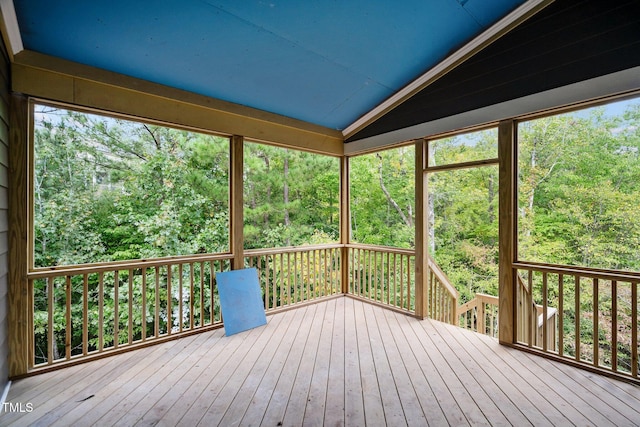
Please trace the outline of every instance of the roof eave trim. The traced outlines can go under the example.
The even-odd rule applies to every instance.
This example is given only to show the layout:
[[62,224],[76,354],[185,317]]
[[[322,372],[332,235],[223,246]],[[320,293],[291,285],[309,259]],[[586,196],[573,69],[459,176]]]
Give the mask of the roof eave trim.
[[391,96],[347,127],[342,131],[345,139],[349,138],[429,85],[456,67],[512,29],[553,2],[553,0],[528,0],[470,42]]
[[590,79],[580,82],[469,111],[404,128],[378,135],[353,141],[345,144],[345,155],[351,156],[389,147],[405,142],[453,131],[460,130],[497,122],[564,107],[596,101],[603,98],[632,93],[640,90],[640,66]]
[[23,50],[24,48],[23,42],[21,36],[17,17],[13,0],[0,0],[0,12],[2,15],[2,24],[1,26],[3,38],[7,44],[9,53],[12,57]]

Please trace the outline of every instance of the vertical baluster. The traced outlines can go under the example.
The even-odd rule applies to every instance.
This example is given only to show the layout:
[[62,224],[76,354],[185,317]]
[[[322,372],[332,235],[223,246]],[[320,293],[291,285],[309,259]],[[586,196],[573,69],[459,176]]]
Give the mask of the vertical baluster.
[[48,313],[47,350],[47,363],[52,365],[54,358],[55,351],[54,328],[54,292],[55,280],[51,276],[46,279],[47,283],[47,297]]
[[479,297],[477,300],[477,331],[482,334],[486,334],[486,322],[485,303],[483,298]]
[[[373,260],[375,253],[373,250],[368,250],[368,257],[367,261],[368,267],[368,281],[367,286],[368,284],[367,292],[368,298],[371,299],[375,294],[375,286],[376,286],[374,278]],[[372,293],[373,290],[373,295]]]
[[405,293],[404,274],[404,257],[405,257],[402,253],[400,256],[400,290],[401,288],[400,297],[400,308],[404,308]]
[[178,322],[179,326],[178,328],[179,332],[183,332],[183,313],[184,309],[183,304],[183,264],[179,263],[178,266],[178,284],[179,288],[178,293]]
[[434,318],[434,310],[433,306],[434,302],[434,289],[435,285],[434,280],[434,273],[432,269],[429,269],[428,291],[427,312],[429,318]]
[[119,343],[119,271],[115,269],[114,274],[114,334],[113,349],[117,348]]
[[364,282],[365,271],[364,270],[364,258],[362,254],[363,250],[359,248],[357,250],[358,257],[357,264],[357,292],[358,296],[363,294],[364,286],[363,282]]
[[536,342],[537,332],[537,312],[533,298],[533,270],[528,270],[528,299],[527,304],[530,315],[528,316],[529,324],[529,347],[533,346]]
[[294,252],[293,255],[293,293],[294,297],[293,300],[294,304],[302,300],[301,296],[299,294],[299,286],[300,286],[298,274],[298,252]]
[[160,270],[158,265],[155,268],[155,326],[155,330],[154,337],[160,337],[160,324],[159,320],[160,316]]
[[558,322],[557,326],[558,334],[558,353],[561,358],[564,352],[564,294],[564,283],[563,274],[558,274],[558,284],[559,288],[558,295]]
[[194,328],[194,289],[195,285],[194,280],[194,265],[192,261],[189,265],[189,271],[190,275],[189,282],[190,286],[189,303],[189,311],[190,309],[189,318],[189,328],[192,329]]
[[393,305],[397,307],[397,255],[395,252],[393,255]]
[[305,266],[307,280],[306,281],[306,300],[309,301],[313,299],[313,278],[314,270],[313,272],[312,251],[306,251],[305,253],[306,257]]
[[101,352],[104,347],[104,272],[100,272],[98,275],[98,293],[99,291],[98,300],[98,351]]
[[386,271],[386,279],[385,283],[386,293],[386,303],[390,305],[390,262],[391,256],[390,252],[385,254],[386,261],[385,265]]
[[287,274],[287,292],[288,304],[290,305],[292,304],[292,300],[291,275],[291,254],[289,251],[287,254],[287,270],[286,268]]
[[330,295],[331,276],[330,271],[331,267],[329,261],[326,248],[322,249],[323,256],[322,261],[323,259],[323,271],[322,269],[323,274],[324,292],[324,296]]
[[411,269],[411,256],[407,255],[406,260],[407,258],[407,301],[406,308],[407,310],[411,310],[411,282],[412,284],[411,277],[411,273],[414,269]]
[[272,301],[271,308],[278,308],[278,303],[277,299],[278,297],[277,289],[276,262],[276,257],[272,255],[272,264],[273,268],[272,272],[269,263],[269,255],[265,255],[266,279],[267,277],[266,283],[269,284],[269,279],[271,276],[272,296]]
[[611,354],[612,362],[612,370],[617,373],[618,369],[618,355],[617,351],[618,339],[618,304],[617,281],[611,281],[612,303],[612,339],[611,346],[612,356]]
[[82,346],[82,354],[86,356],[88,352],[88,292],[88,274],[85,273],[83,276],[83,309]]
[[65,339],[65,357],[68,361],[71,357],[72,333],[71,303],[72,292],[71,281],[71,276],[67,275],[66,278],[66,299],[65,303],[66,307],[66,311],[65,316],[66,320]]
[[319,297],[324,294],[323,293],[324,286],[323,281],[323,275],[322,254],[322,250],[314,251],[314,261],[317,262],[315,270],[316,270],[316,296]]
[[342,285],[343,279],[342,269],[344,268],[347,263],[348,255],[348,249],[347,252],[347,259],[343,259],[342,256],[345,252],[340,248],[334,248],[333,252],[334,272],[335,276],[334,283],[335,284],[334,293],[342,293],[343,289]]
[[372,299],[377,301],[378,297],[379,280],[378,269],[378,252],[376,251],[372,251],[373,260],[372,264],[373,272],[373,290]]
[[[256,256],[256,261],[258,269],[259,281],[264,280],[264,284],[260,282],[260,286],[264,286],[265,302],[265,308],[267,311],[270,307],[271,301],[271,289],[268,278],[268,274],[267,257],[263,255]],[[262,279],[263,274],[265,279]]]
[[575,314],[575,360],[580,361],[580,319],[581,315],[580,308],[580,276],[575,275],[575,300],[574,304]]
[[592,308],[593,316],[593,363],[595,367],[599,366],[599,300],[599,282],[597,278],[593,278],[593,310]]
[[256,260],[258,267],[259,280],[262,280],[262,276],[261,271],[264,272],[264,284],[260,283],[261,286],[264,286],[265,292],[265,309],[269,309],[271,305],[272,295],[272,289],[270,285],[269,279],[269,275],[268,260],[266,255],[257,255]]
[[147,327],[146,315],[147,305],[147,294],[146,296],[147,288],[147,268],[143,266],[142,271],[142,290],[141,294],[142,298],[142,302],[141,325],[141,339],[143,342],[146,341]]
[[277,308],[281,306],[283,300],[282,291],[282,287],[278,280],[278,269],[277,271],[278,263],[278,254],[274,254],[271,259],[272,263],[272,276],[273,290],[273,294],[275,298],[274,301],[273,308]]
[[286,273],[284,266],[284,262],[285,254],[283,253],[279,255],[280,261],[279,265],[280,271],[280,277],[281,299],[282,303],[280,304],[283,306],[290,304],[289,297],[289,289],[287,288]]
[[333,295],[335,288],[335,281],[334,256],[334,248],[330,248],[325,251],[327,255],[326,261],[327,265],[328,282],[327,295]]
[[173,323],[172,316],[172,281],[173,265],[169,264],[167,266],[167,334],[171,336]]
[[631,360],[632,364],[631,370],[633,378],[638,378],[638,312],[637,283],[631,283],[631,302],[632,308],[631,319],[631,330],[632,334],[631,345],[632,356]]
[[441,322],[445,322],[444,306],[444,302],[446,293],[445,292],[441,285],[438,294],[438,318]]
[[548,348],[547,343],[548,336],[547,329],[548,301],[548,286],[547,279],[548,281],[548,276],[547,272],[543,272],[542,275],[543,284],[542,282],[543,306],[542,339],[542,349],[546,352]]
[[360,287],[360,294],[364,297],[366,297],[368,291],[367,284],[368,280],[367,273],[367,257],[368,251],[365,249],[361,249],[360,251],[362,262],[361,260],[361,265],[360,269],[362,276],[360,282],[359,281]]
[[210,294],[209,301],[209,316],[211,316],[211,326],[216,322],[215,299],[213,293],[214,291],[213,284],[215,276],[215,261],[210,261],[209,264],[209,296]]
[[357,282],[359,265],[358,265],[356,260],[357,248],[350,248],[351,256],[351,261],[349,264],[349,268],[351,273],[350,278],[351,281],[350,286],[352,288],[352,292],[355,296],[357,293]]
[[[355,276],[354,293],[357,295],[361,294],[360,293],[360,286],[361,264],[360,255],[361,250],[359,248],[355,248],[353,249],[354,253],[354,260],[353,265],[355,269]],[[357,261],[355,260],[357,257]]]
[[204,297],[205,291],[204,287],[205,269],[205,262],[201,262],[200,265],[200,317],[199,326],[202,327],[205,325],[205,321],[204,306],[205,302]]
[[317,253],[315,250],[311,250],[309,254],[310,256],[310,260],[311,270],[312,274],[310,275],[311,281],[311,299],[315,299],[318,295],[318,265],[316,257]]
[[133,270],[131,269],[129,270],[128,285],[128,344],[131,344],[133,341],[133,284]]

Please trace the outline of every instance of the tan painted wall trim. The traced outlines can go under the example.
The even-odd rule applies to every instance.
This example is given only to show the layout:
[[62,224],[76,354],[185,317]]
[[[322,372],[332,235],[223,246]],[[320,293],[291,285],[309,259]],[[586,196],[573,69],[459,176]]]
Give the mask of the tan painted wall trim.
[[155,120],[231,135],[242,135],[247,138],[268,142],[297,149],[338,156],[343,154],[344,139],[340,131],[331,129],[267,112],[118,74],[26,50],[15,55],[12,67],[12,88],[14,92],[26,94],[31,96]]

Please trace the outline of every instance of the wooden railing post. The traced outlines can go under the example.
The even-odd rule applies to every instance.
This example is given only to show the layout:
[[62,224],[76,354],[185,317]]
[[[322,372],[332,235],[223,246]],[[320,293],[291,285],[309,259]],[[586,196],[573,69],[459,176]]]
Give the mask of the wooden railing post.
[[482,296],[477,296],[478,300],[477,308],[476,314],[477,312],[476,323],[477,321],[476,328],[477,332],[481,334],[486,334],[486,322],[485,301]]
[[516,314],[515,305],[516,295],[513,265],[516,256],[515,239],[515,218],[516,208],[515,179],[517,171],[516,162],[516,146],[517,142],[515,124],[512,120],[500,122],[498,135],[499,157],[499,299],[499,341],[506,344],[513,344],[516,340]]
[[345,294],[349,292],[350,276],[349,272],[350,268],[349,261],[349,249],[347,245],[350,243],[351,232],[350,219],[350,192],[349,169],[349,159],[346,155],[341,158],[340,177],[340,242],[342,246],[340,250],[340,267],[341,291]]
[[230,249],[233,256],[231,263],[233,269],[240,269],[244,267],[244,249],[243,228],[244,222],[243,187],[243,169],[244,147],[244,138],[235,134],[231,139],[231,148],[230,175],[231,179],[230,186],[230,233],[231,237],[230,242],[231,247]]
[[9,256],[8,286],[9,360],[9,376],[14,377],[26,374],[29,368],[29,348],[31,340],[29,329],[31,313],[31,295],[28,284],[27,273],[29,260],[28,249],[28,211],[29,201],[27,184],[28,180],[28,126],[29,102],[26,96],[14,94],[11,99],[9,151]]
[[428,316],[428,289],[427,278],[429,277],[428,246],[426,239],[429,234],[428,229],[427,209],[425,209],[428,195],[427,183],[424,171],[426,164],[426,147],[427,143],[424,139],[420,139],[415,142],[415,169],[414,173],[415,185],[415,293],[415,313],[416,317],[424,319]]

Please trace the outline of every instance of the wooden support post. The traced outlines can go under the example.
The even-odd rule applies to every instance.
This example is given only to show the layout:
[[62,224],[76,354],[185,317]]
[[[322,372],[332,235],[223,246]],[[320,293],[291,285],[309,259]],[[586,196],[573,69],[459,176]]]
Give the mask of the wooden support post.
[[476,311],[477,315],[476,322],[476,329],[478,333],[482,334],[486,334],[486,321],[485,302],[484,298],[480,296],[476,295],[477,300],[478,299]]
[[512,120],[500,122],[498,135],[499,155],[499,339],[502,344],[513,344],[516,340],[516,299],[515,278],[513,266],[516,256],[515,238],[516,232],[515,216],[516,212],[516,199],[515,188],[517,168],[516,163],[516,157],[517,141],[515,133],[515,125]]
[[415,314],[417,318],[423,319],[428,316],[428,289],[427,278],[429,277],[428,248],[428,244],[427,240],[429,235],[428,224],[428,211],[427,207],[428,191],[426,178],[424,170],[426,165],[426,154],[427,142],[422,139],[415,141],[415,169],[414,173],[415,185],[415,289]]
[[230,242],[233,257],[231,261],[231,268],[235,270],[240,269],[244,267],[244,245],[243,232],[244,218],[243,183],[244,137],[235,135],[231,137],[230,176],[230,233],[231,237]]
[[340,244],[344,246],[341,247],[340,271],[341,277],[341,291],[345,294],[349,292],[350,271],[349,258],[349,249],[346,245],[350,243],[351,232],[350,215],[350,191],[349,168],[349,158],[345,156],[341,157],[340,176]]
[[27,275],[28,263],[28,211],[29,201],[27,184],[28,180],[28,131],[29,102],[26,96],[14,94],[11,98],[10,115],[9,166],[9,267],[8,275],[9,283],[8,293],[9,297],[8,317],[9,329],[9,374],[11,378],[26,374],[29,368],[30,362],[29,348],[31,340],[29,328],[31,312],[30,302],[31,298],[28,287]]

